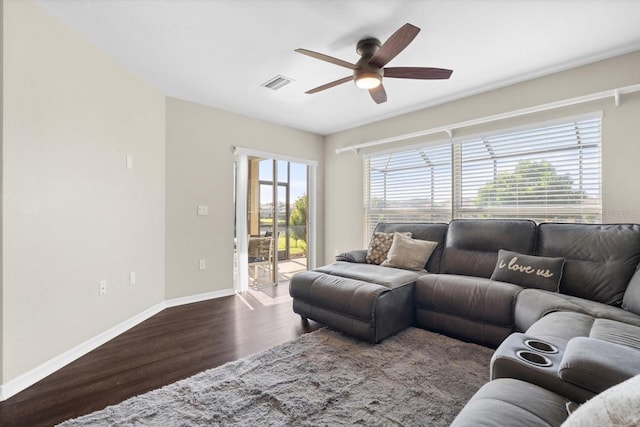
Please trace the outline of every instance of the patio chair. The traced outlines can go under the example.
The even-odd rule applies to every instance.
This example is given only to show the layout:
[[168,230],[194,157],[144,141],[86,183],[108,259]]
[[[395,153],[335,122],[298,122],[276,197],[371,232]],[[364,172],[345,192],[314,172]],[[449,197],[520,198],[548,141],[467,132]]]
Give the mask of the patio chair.
[[273,258],[273,245],[272,243],[273,239],[271,236],[267,237],[251,237],[250,235],[248,245],[248,259],[249,267],[254,269],[253,280],[256,283],[258,279],[258,267],[265,269],[268,272],[270,280],[273,281],[273,272],[272,268]]

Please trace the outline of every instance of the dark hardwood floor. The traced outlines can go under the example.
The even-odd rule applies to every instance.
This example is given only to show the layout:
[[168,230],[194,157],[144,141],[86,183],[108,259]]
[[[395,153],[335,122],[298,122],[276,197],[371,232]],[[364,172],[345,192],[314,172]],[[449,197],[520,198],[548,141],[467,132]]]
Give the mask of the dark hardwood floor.
[[163,386],[205,370],[249,355],[295,338],[323,326],[314,322],[304,322],[292,311],[291,303],[284,294],[289,292],[285,285],[267,292],[274,304],[263,304],[270,299],[255,299],[249,294],[244,296],[248,306],[239,295],[169,308],[133,328],[25,390],[0,404],[0,426],[48,426],[98,410],[131,397]]

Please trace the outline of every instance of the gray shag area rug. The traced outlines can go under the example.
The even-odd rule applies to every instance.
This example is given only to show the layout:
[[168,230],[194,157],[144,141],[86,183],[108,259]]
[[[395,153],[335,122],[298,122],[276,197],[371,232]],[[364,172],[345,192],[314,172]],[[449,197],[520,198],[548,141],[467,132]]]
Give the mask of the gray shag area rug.
[[377,426],[447,426],[479,387],[489,380],[489,363],[493,351],[487,348],[453,339],[421,329],[409,328],[375,346],[327,329],[323,329],[262,352],[204,372],[82,417],[64,422],[61,426],[253,426],[260,425],[283,426],[356,425]]

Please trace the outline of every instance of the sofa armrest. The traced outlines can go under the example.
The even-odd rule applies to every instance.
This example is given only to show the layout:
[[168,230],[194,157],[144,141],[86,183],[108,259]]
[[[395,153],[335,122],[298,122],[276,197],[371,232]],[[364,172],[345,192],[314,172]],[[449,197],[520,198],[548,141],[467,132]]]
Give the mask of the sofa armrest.
[[341,253],[336,256],[336,261],[343,261],[355,263],[365,263],[366,261],[367,249],[361,250],[354,250],[346,252]]
[[591,391],[597,394],[640,373],[640,351],[630,347],[597,339],[584,337],[571,338],[567,345],[559,369],[559,376],[564,380]]
[[515,322],[517,330],[524,332],[528,330],[532,325],[550,313],[557,312],[572,312],[589,314],[586,310],[571,301],[570,297],[566,295],[538,289],[528,288],[519,293],[517,299],[515,309]]

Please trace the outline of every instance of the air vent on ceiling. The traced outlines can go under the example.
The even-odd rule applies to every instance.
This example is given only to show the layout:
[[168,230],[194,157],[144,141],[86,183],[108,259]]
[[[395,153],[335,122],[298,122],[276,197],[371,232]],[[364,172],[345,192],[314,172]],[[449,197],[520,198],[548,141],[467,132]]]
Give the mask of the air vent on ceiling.
[[288,84],[292,82],[293,80],[287,77],[281,75],[277,75],[271,79],[266,82],[262,84],[262,86],[273,90],[277,90]]

